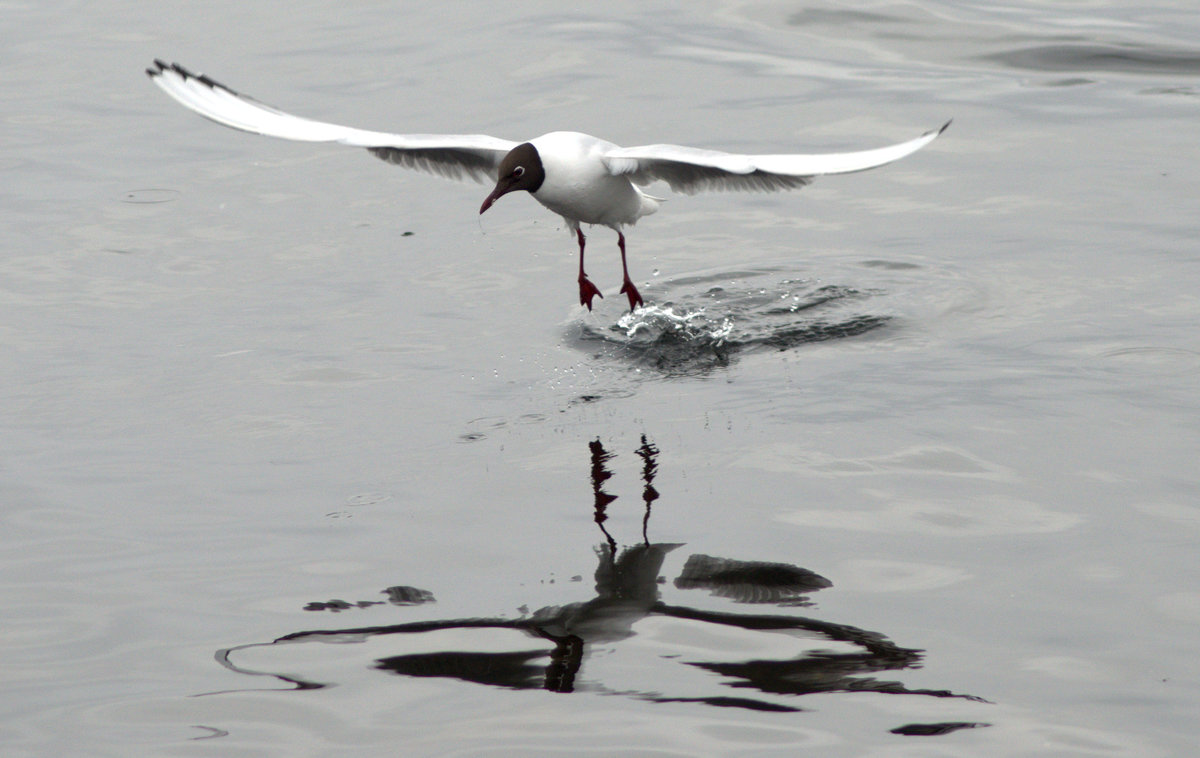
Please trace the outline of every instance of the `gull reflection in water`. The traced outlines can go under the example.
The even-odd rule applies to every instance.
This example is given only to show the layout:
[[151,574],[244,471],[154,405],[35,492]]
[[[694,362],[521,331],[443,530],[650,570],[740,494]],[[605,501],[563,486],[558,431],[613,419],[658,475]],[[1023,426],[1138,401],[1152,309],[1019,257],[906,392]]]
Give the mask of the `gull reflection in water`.
[[[441,677],[507,689],[541,689],[558,693],[582,691],[614,693],[654,702],[691,702],[764,711],[800,712],[795,697],[815,693],[875,693],[986,701],[981,698],[942,689],[918,689],[876,675],[919,667],[924,651],[899,646],[878,632],[783,611],[813,605],[808,596],[833,584],[810,570],[787,564],[691,554],[672,586],[678,591],[702,590],[731,605],[727,611],[663,602],[660,575],[666,556],[682,544],[650,542],[651,509],[660,496],[654,485],[659,451],[644,435],[635,453],[641,460],[643,513],[641,543],[622,548],[607,528],[608,508],[619,498],[604,489],[614,474],[608,465],[614,457],[597,438],[587,444],[595,521],[605,540],[594,548],[597,561],[593,596],[587,600],[539,609],[520,618],[465,618],[298,631],[269,642],[250,643],[217,651],[217,661],[239,674],[272,677],[298,690],[317,689],[333,684],[295,675],[251,669],[236,662],[237,655],[252,648],[311,642],[364,642],[384,637],[409,640],[420,634],[425,650],[375,659],[376,670],[405,677]],[[693,643],[655,655],[654,666],[662,666],[653,689],[616,688],[593,676],[580,685],[590,650],[613,650],[637,634],[636,626],[649,619],[665,619],[716,634],[772,635],[772,644],[759,647],[778,651],[778,639],[806,641],[799,653],[721,660],[716,649],[701,654]],[[401,606],[433,601],[432,592],[398,585],[384,590],[388,601],[312,603],[307,610],[345,610],[386,603]],[[475,650],[438,649],[436,635],[454,630],[482,630],[485,643]],[[897,734],[934,735],[987,724],[965,721],[906,725],[893,730]],[[698,686],[694,676],[679,677],[678,666],[708,674]],[[778,613],[746,613],[745,605],[773,605]],[[511,645],[514,631],[537,644]],[[665,694],[685,682],[700,689]],[[663,645],[661,626],[655,644]],[[460,647],[461,634],[452,639]]]

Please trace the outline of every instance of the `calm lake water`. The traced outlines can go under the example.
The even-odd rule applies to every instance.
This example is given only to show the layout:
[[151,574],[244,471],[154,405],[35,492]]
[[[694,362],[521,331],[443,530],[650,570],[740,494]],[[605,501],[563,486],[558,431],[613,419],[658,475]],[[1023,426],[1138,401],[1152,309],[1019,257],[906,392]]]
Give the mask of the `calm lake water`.
[[[4,756],[1189,756],[1200,740],[1199,419],[1200,18],[1191,3],[1073,2],[640,2],[571,10],[561,4],[105,3],[4,4],[0,361],[0,661]],[[589,273],[608,295],[592,315],[576,307],[575,244],[556,218],[522,195],[477,215],[486,188],[400,170],[359,151],[246,136],[202,120],[164,97],[142,74],[155,56],[179,61],[281,108],[324,120],[399,132],[479,132],[516,139],[572,128],[628,145],[672,142],[744,152],[857,150],[909,139],[954,117],[952,128],[921,153],[874,172],[823,178],[798,193],[673,196],[628,234],[631,271],[651,308],[630,318],[623,310],[615,239],[605,228],[590,234]]]

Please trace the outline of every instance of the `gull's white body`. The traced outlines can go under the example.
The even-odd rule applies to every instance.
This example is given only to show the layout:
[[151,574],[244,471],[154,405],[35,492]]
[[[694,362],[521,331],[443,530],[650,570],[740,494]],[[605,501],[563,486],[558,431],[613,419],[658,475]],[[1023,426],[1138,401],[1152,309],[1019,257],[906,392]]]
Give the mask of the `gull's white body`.
[[[638,187],[663,180],[675,191],[687,194],[708,190],[744,190],[771,191],[801,187],[819,175],[857,172],[893,162],[922,148],[943,132],[950,122],[913,140],[878,149],[845,153],[745,155],[667,144],[624,147],[578,132],[550,132],[523,144],[485,135],[390,134],[319,122],[282,112],[177,65],[158,61],[147,72],[154,83],[179,103],[215,122],[244,131],[297,141],[330,142],[365,148],[386,161],[449,178],[499,182],[480,212],[486,210],[497,197],[512,190],[525,189],[544,206],[562,217],[579,238],[581,302],[591,307],[591,297],[600,294],[583,274],[582,259],[584,240],[579,224],[604,225],[617,231],[624,264],[624,227],[657,210],[659,199],[646,194]],[[536,185],[520,174],[501,175],[502,163],[530,144],[538,173],[545,172]],[[642,301],[625,270],[625,291],[633,307]]]
[[606,161],[606,156],[619,148],[614,144],[578,132],[552,132],[529,141],[541,157],[546,177],[540,188],[530,194],[545,207],[563,217],[573,227],[580,223],[603,225],[619,231],[621,226],[635,223],[638,218],[656,212],[659,200],[645,194],[623,174],[613,174]]

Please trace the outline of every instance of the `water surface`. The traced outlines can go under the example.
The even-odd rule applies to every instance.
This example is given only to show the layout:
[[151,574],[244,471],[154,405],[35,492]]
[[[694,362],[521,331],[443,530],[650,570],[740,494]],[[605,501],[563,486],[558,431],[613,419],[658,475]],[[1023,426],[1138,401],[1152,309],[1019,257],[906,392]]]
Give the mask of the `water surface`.
[[[998,7],[927,0],[904,4],[648,3],[576,11],[536,2],[448,9],[302,3],[279,9],[222,3],[186,8],[116,2],[10,6],[3,61],[5,205],[0,262],[0,463],[5,755],[822,755],[1189,755],[1197,740],[1197,370],[1197,22],[1185,4],[1019,3]],[[574,240],[531,198],[508,197],[480,219],[483,187],[412,174],[346,148],[292,144],[224,130],[170,103],[140,73],[155,56],[178,60],[283,109],[366,128],[524,137],[569,127],[629,145],[665,141],[750,152],[858,149],[910,138],[953,117],[951,129],[924,151],[884,170],[822,179],[795,194],[676,196],[629,232],[630,266],[650,308],[623,312],[615,239],[603,228],[589,234],[589,273],[608,295],[592,315],[574,306]]]

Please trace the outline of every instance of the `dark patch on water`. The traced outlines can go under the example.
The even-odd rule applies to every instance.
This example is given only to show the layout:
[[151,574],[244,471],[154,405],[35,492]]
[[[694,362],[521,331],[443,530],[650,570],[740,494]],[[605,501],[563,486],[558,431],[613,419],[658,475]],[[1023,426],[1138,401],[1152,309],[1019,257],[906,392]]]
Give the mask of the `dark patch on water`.
[[[398,606],[410,606],[436,602],[432,593],[426,590],[409,586],[395,586],[386,588],[381,592],[387,596],[387,603]],[[333,599],[326,601],[314,601],[305,605],[304,610],[309,611],[330,611],[336,613],[346,610],[367,608],[373,606],[384,605],[384,601],[367,600],[349,601],[338,599]]]
[[176,201],[181,194],[179,190],[158,188],[127,190],[122,197],[121,202],[132,204],[158,204]]
[[911,262],[875,259],[869,260],[862,261],[861,265],[865,267],[890,271],[904,271],[920,269],[920,265]]
[[975,722],[940,722],[942,723],[919,724],[910,724],[890,730],[893,734],[909,736],[939,736],[963,729],[970,729],[990,726],[990,724]]
[[886,325],[892,317],[867,311],[865,303],[880,292],[789,277],[783,271],[767,270],[721,272],[672,280],[661,297],[651,296],[651,304],[606,323],[603,316],[581,322],[577,345],[601,358],[612,358],[673,375],[700,374],[729,364],[735,355],[758,350],[788,350],[812,343],[855,337]]
[[430,591],[410,586],[399,585],[386,588],[383,592],[387,597],[390,604],[401,606],[409,606],[435,602],[435,598]]
[[1195,96],[1199,94],[1197,88],[1188,86],[1173,86],[1169,87],[1157,87],[1144,89],[1141,93],[1151,95],[1176,95]]
[[788,706],[761,700],[749,698],[722,696],[699,698],[649,698],[652,702],[667,703],[700,703],[711,706],[733,708],[741,708],[755,711],[788,713],[803,712],[802,708]]
[[1015,68],[1039,71],[1097,71],[1118,73],[1162,74],[1200,76],[1200,52],[1193,50],[1149,47],[1135,44],[1116,45],[1072,43],[1034,46],[983,56],[987,60],[997,61]]
[[824,25],[833,26],[840,26],[866,24],[913,23],[908,19],[894,15],[855,10],[808,8],[790,15],[787,19],[788,24],[794,26]]

